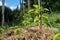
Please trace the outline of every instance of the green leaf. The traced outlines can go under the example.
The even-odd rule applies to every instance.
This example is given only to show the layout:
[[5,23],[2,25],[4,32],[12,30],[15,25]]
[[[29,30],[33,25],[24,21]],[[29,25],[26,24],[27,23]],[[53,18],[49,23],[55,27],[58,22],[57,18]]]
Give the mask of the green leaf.
[[39,16],[37,16],[34,18],[34,22],[38,21],[39,20]]
[[27,12],[30,13],[31,13],[35,10],[33,9],[31,9]]
[[39,8],[38,5],[33,5],[33,7],[38,8]]
[[46,8],[44,8],[45,11],[50,11]]
[[48,17],[44,15],[42,15],[43,19],[48,20]]
[[40,8],[40,12],[44,12],[44,8],[41,6]]

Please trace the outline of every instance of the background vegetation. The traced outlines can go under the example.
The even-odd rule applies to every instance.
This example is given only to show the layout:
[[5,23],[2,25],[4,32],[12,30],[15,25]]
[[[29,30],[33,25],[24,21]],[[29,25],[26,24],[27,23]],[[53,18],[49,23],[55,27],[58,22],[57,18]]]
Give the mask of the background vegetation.
[[[6,28],[18,26],[36,26],[40,24],[39,20],[40,18],[39,19],[40,15],[39,17],[39,12],[42,12],[42,24],[45,26],[54,27],[55,28],[59,28],[60,26],[60,4],[59,6],[60,2],[59,0],[52,0],[54,1],[50,0],[42,0],[41,5],[43,6],[39,9],[38,5],[38,1],[36,0],[32,0],[34,1],[30,0],[31,1],[24,0],[26,3],[22,3],[24,2],[20,3],[21,8],[19,9],[18,10],[18,5],[16,9],[12,11],[10,8],[5,6],[4,15],[4,20],[5,18],[4,22],[5,20],[4,26],[6,26],[2,28]],[[1,27],[2,19],[2,6],[0,6],[0,25]],[[24,8],[23,6],[24,4]],[[27,7],[28,7],[28,8],[27,9]]]

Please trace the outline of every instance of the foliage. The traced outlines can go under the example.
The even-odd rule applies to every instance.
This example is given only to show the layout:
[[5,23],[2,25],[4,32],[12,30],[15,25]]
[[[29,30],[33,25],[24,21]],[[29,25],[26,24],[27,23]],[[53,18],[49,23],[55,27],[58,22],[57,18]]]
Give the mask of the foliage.
[[33,14],[41,12],[44,13],[46,11],[50,11],[48,9],[41,6],[40,7],[37,5],[33,5],[34,9],[31,9],[27,12],[30,13],[35,13]]
[[55,35],[53,39],[54,40],[60,40],[60,33],[59,33]]
[[21,28],[17,29],[15,29],[14,32],[14,34],[18,34],[23,32],[23,29]]
[[[31,19],[29,14],[26,14],[23,16],[24,20],[22,23],[24,26],[25,24],[25,26],[30,24],[30,21]],[[28,18],[29,18],[29,19],[28,20]]]
[[[49,0],[42,0],[41,5],[44,7],[48,8],[50,11],[50,12],[52,11],[56,12],[54,11],[60,11],[60,7],[59,3],[60,5],[60,0],[53,0],[55,1]],[[36,4],[38,4],[38,0],[31,0],[30,3],[32,8],[34,7],[31,5]],[[26,2],[25,6],[26,4],[27,6],[27,0],[24,0]]]
[[13,25],[21,25],[22,20],[23,18],[22,19],[23,15],[21,12],[20,13],[17,7],[14,11],[13,9],[12,15],[13,13],[13,20],[12,21]]
[[0,34],[2,34],[3,33],[1,27],[0,30]]
[[53,12],[50,14],[46,14],[48,15],[49,25],[56,28],[60,28],[60,20],[59,16],[60,18],[60,13],[58,12]]
[[[48,17],[43,13],[46,11],[50,11],[48,9],[41,6],[39,10],[39,8],[38,5],[33,5],[34,8],[29,10],[28,13],[27,13],[22,17],[24,17],[24,21],[21,23],[26,26],[27,25],[39,25],[39,23],[40,15],[39,15],[41,11],[43,20],[45,20],[45,22],[48,22]],[[47,24],[45,23],[43,22],[43,24]]]

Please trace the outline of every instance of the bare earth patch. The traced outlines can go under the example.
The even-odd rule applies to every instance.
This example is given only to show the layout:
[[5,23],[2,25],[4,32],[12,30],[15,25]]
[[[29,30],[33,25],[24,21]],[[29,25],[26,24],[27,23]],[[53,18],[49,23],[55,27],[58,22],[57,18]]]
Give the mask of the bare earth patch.
[[44,27],[44,25],[41,29],[39,26],[35,26],[35,27],[23,28],[25,32],[15,35],[13,32],[13,30],[9,30],[5,32],[4,33],[2,37],[0,37],[0,40],[53,40],[53,34],[51,28],[47,27]]

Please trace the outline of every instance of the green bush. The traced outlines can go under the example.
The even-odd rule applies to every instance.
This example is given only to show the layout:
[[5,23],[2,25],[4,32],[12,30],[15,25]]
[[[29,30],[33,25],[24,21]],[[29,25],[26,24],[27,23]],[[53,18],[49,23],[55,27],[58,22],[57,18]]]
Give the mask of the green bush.
[[18,34],[23,32],[23,29],[21,28],[17,29],[15,29],[14,32],[14,34]]
[[54,40],[60,40],[60,33],[59,33],[55,35],[53,39]]

